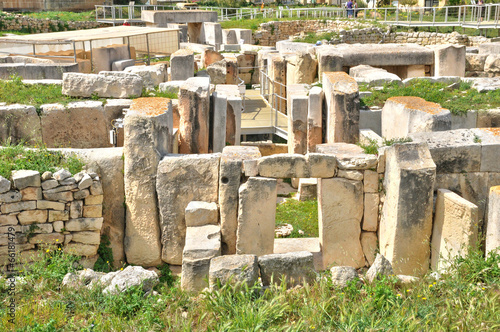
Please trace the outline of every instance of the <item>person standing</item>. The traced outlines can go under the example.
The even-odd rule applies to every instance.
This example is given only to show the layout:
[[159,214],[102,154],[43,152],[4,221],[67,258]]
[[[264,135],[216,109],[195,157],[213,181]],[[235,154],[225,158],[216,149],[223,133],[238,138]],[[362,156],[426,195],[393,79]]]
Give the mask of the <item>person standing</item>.
[[357,18],[358,14],[358,7],[357,0],[353,0],[353,5],[354,17]]
[[347,10],[347,14],[348,18],[352,18],[353,14],[353,4],[352,0],[349,0],[346,5]]

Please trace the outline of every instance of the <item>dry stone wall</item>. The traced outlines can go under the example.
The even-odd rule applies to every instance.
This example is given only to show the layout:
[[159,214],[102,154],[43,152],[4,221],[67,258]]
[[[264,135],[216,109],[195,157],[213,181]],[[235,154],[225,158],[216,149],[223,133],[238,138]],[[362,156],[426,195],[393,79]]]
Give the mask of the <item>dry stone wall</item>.
[[[44,19],[38,19],[25,16],[21,14],[14,14],[2,12],[0,15],[0,30],[26,31],[32,33],[43,33],[73,30],[91,29],[106,26],[98,22],[88,21],[67,21]],[[5,1],[4,3],[4,9],[5,7]]]
[[91,260],[97,258],[97,252],[100,242],[100,233],[103,223],[103,189],[100,179],[96,173],[81,172],[72,176],[70,172],[64,169],[54,173],[46,172],[41,175],[38,171],[26,170],[14,171],[12,175],[12,182],[4,178],[0,177],[0,241],[0,265],[7,265],[14,251],[16,263],[33,261],[37,250],[46,249],[51,246],[55,246],[72,254],[85,257]]

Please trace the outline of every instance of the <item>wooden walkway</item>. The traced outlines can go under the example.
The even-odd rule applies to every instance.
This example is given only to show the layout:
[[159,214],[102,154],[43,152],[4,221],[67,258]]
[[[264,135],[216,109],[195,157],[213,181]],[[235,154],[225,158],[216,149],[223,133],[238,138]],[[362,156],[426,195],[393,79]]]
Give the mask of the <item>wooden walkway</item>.
[[[275,113],[262,97],[259,90],[246,90],[245,97],[245,106],[242,115],[241,125],[242,135],[255,134],[273,134],[275,133],[282,137],[287,130],[288,126],[288,120],[287,116],[279,112],[278,111],[277,124],[276,126],[276,117]],[[277,127],[279,132],[278,133],[276,127]]]

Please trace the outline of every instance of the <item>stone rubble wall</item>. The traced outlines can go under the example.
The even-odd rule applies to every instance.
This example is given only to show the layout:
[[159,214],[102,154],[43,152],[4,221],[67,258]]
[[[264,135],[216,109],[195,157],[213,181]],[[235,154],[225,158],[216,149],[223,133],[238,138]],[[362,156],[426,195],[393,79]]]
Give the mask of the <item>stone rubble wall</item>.
[[[88,21],[67,21],[44,19],[38,19],[25,16],[21,14],[15,14],[0,12],[0,31],[10,30],[19,31],[27,31],[31,33],[43,33],[63,31],[89,29],[97,28],[107,26],[98,22]],[[4,9],[5,8],[5,1],[4,4]]]
[[46,250],[55,246],[75,255],[82,256],[90,260],[95,260],[100,242],[100,231],[103,224],[102,212],[103,208],[103,189],[100,179],[96,173],[79,172],[73,176],[66,170],[62,170],[55,173],[45,172],[42,176],[36,171],[13,171],[12,183],[4,178],[1,178],[3,192],[0,197],[0,265],[8,265],[9,251],[15,248],[16,256],[16,263],[28,262],[33,261],[37,250]]
[[476,46],[490,41],[484,37],[472,37],[454,32],[449,34],[432,32],[388,32],[381,28],[375,28],[368,24],[363,24],[350,21],[313,20],[303,21],[293,21],[271,22],[261,24],[259,30],[254,33],[254,39],[256,44],[264,46],[275,46],[277,41],[289,39],[291,37],[300,37],[313,32],[318,33],[337,32],[338,36],[333,38],[329,43],[336,44],[346,43],[350,44],[359,43],[365,44],[372,43],[415,43],[424,46],[428,45],[455,44],[469,46]]

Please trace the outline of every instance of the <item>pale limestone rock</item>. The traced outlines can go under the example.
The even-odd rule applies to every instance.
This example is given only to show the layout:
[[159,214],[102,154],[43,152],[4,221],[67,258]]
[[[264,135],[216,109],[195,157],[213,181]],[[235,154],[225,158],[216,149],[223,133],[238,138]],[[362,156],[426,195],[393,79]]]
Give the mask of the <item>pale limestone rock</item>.
[[30,236],[29,243],[32,244],[56,244],[63,243],[64,241],[64,235],[63,235],[59,233],[50,233],[46,234],[36,234],[31,237]]
[[390,275],[394,275],[393,267],[392,266],[389,260],[387,260],[383,255],[379,254],[378,253],[375,259],[375,260],[367,272],[365,276],[366,280],[370,282],[372,282],[377,278],[384,275],[388,276]]
[[239,191],[239,202],[238,221],[236,249],[237,254],[253,254],[259,256],[273,253],[277,189],[277,182],[275,179],[250,177],[245,184],[241,185]]
[[219,282],[221,286],[230,283],[232,286],[237,287],[244,283],[251,287],[257,282],[259,275],[259,268],[257,258],[255,255],[224,255],[226,256],[215,257],[210,261],[209,278],[209,284],[211,289],[217,289]]
[[14,187],[18,189],[23,189],[27,187],[39,187],[41,184],[40,178],[40,174],[38,171],[26,170],[16,170],[12,172],[12,178]]
[[486,233],[486,240],[485,251],[487,255],[491,252],[500,252],[500,190],[500,186],[495,186],[490,188],[489,194],[488,213],[488,221]]
[[15,214],[13,215],[0,215],[0,226],[18,225],[18,220]]
[[11,186],[11,182],[5,178],[1,176],[0,177],[0,194],[6,193],[6,192],[10,190]]
[[19,202],[22,200],[22,196],[21,192],[17,191],[9,191],[0,195],[0,203],[14,203]]
[[65,221],[69,220],[69,211],[63,210],[62,211],[54,210],[55,211],[50,210],[49,212],[48,210],[48,222],[58,221]]
[[65,202],[65,203],[73,201],[73,193],[70,191],[63,191],[61,192],[51,193],[43,192],[43,198],[46,200],[56,201]]
[[287,288],[292,288],[298,285],[311,284],[315,281],[315,277],[313,259],[313,254],[306,251],[301,251],[282,254],[271,254],[258,257],[258,262],[260,269],[262,282],[264,286],[269,286],[272,282],[279,285],[286,283]]
[[91,177],[87,174],[84,174],[82,178],[78,183],[78,189],[81,190],[89,188],[92,185],[93,181]]
[[496,54],[489,54],[485,61],[484,67],[484,71],[490,73],[496,73],[500,72],[500,55]]
[[65,247],[65,252],[74,255],[88,257],[96,256],[99,245],[93,245],[80,243],[70,242]]
[[67,170],[65,169],[61,169],[59,170],[53,174],[53,178],[58,181],[62,181],[66,179],[71,177],[71,173]]
[[85,198],[85,205],[101,205],[103,204],[104,196],[102,195],[91,195]]
[[340,169],[345,169],[349,170],[356,169],[369,169],[377,167],[377,156],[369,154],[366,154],[362,148],[354,144],[338,143],[329,143],[325,144],[320,144],[316,146],[317,153],[322,153],[330,155],[334,155],[337,161],[337,167]]
[[313,178],[327,178],[335,176],[337,169],[337,162],[335,156],[319,153],[308,153],[306,156],[309,167],[309,176]]
[[359,181],[363,181],[363,177],[364,177],[362,172],[355,170],[346,170],[340,169],[337,174],[337,177],[343,178],[351,180]]
[[218,208],[216,203],[212,203],[197,201],[191,201],[187,206],[185,210],[185,215],[186,227],[194,227],[207,225],[211,224],[214,225],[218,225]]
[[27,225],[35,223],[43,223],[47,222],[47,210],[29,210],[27,211],[23,211],[18,214],[17,217],[21,225]]
[[179,49],[171,55],[170,62],[171,77],[171,81],[184,81],[194,76],[194,54],[192,51],[185,49]]
[[81,200],[75,200],[70,203],[70,218],[81,218],[83,214],[83,201]]
[[42,137],[42,132],[40,120],[35,107],[26,105],[14,104],[12,105],[0,105],[0,123],[2,124],[0,127],[0,141],[3,142],[10,140],[14,144],[24,143],[35,144],[41,141]]
[[200,155],[168,156],[161,160],[158,167],[157,182],[157,187],[158,201],[161,218],[160,226],[161,228],[162,260],[170,264],[179,265],[182,263],[182,252],[184,245],[186,228],[185,215],[185,209],[191,201],[217,202],[218,194],[219,162],[220,158],[220,154]]
[[299,53],[297,52],[295,56],[289,57],[287,60],[287,85],[294,84],[310,84],[314,83],[316,77],[317,71],[318,63],[314,56],[309,53]]
[[379,193],[365,193],[364,198],[364,210],[363,223],[362,227],[364,231],[369,231],[373,232],[377,231],[378,227],[379,203]]
[[362,232],[361,235],[361,243],[365,257],[366,261],[370,267],[373,263],[375,259],[377,250],[377,244],[378,240],[377,233],[373,232]]
[[0,208],[2,214],[7,214],[15,212],[17,212],[25,210],[32,210],[36,209],[36,201],[21,201],[23,202],[18,202],[12,203],[2,204]]
[[412,284],[416,283],[420,281],[420,278],[412,276],[404,275],[399,275],[395,276],[398,278],[399,283],[404,284]]
[[20,192],[22,196],[22,200],[24,201],[35,200],[41,200],[42,198],[42,189],[39,187],[26,187],[28,188],[21,189]]
[[73,195],[75,200],[82,200],[89,196],[90,195],[90,191],[86,189],[83,190],[75,191]]
[[359,276],[355,268],[354,268],[350,266],[335,266],[330,269],[332,282],[333,284],[342,288],[347,286],[348,283],[354,281],[359,281]]
[[100,97],[123,98],[128,98],[134,96],[140,96],[144,85],[142,78],[138,75],[129,73],[109,72],[101,72],[98,74],[69,73],[63,73],[62,94],[77,97],[90,97],[94,94]]
[[227,64],[226,60],[223,59],[221,60],[213,63],[208,66],[207,67],[207,72],[210,77],[210,82],[213,84],[224,84],[226,83],[227,71]]
[[129,288],[133,286],[137,286],[141,285],[144,292],[150,291],[159,281],[158,274],[157,276],[156,272],[147,270],[142,267],[138,266],[127,266],[124,270],[115,272],[110,277],[106,278],[106,283],[107,287],[103,290],[103,294],[113,294],[120,293],[125,291]]
[[318,208],[319,236],[323,254],[323,267],[330,267],[332,264],[350,266],[357,268],[363,267],[365,264],[364,256],[360,241],[361,229],[361,221],[363,213],[363,190],[361,182],[338,178],[318,179]]
[[98,231],[84,231],[80,232],[72,232],[72,242],[75,242],[87,244],[94,244],[99,245],[100,243],[100,232]]
[[83,217],[86,218],[98,218],[102,217],[102,205],[85,205],[83,208]]
[[70,219],[70,220],[66,222],[66,230],[71,232],[76,231],[76,232],[81,231],[90,231],[99,230],[102,228],[103,218],[77,218],[75,219]]
[[27,233],[40,234],[48,234],[54,232],[52,231],[56,232],[52,224],[48,223],[43,223],[45,224],[34,224],[23,226],[21,226],[21,232],[27,234]]
[[43,181],[41,185],[43,190],[47,190],[55,188],[58,186],[59,186],[59,182],[57,180],[53,179],[49,179],[44,181]]
[[381,68],[377,68],[367,65],[358,65],[349,69],[349,75],[355,79],[358,84],[363,85],[367,85],[371,87],[383,86],[386,84],[391,84],[395,82],[402,86],[403,84],[400,77],[394,74],[390,73],[386,70]]
[[54,232],[62,232],[62,231],[64,228],[64,222],[62,221],[56,221],[52,223],[53,228]]
[[307,159],[304,155],[296,154],[279,154],[270,156],[263,157],[258,160],[258,167],[260,176],[274,178],[305,178],[309,177],[309,171]]
[[317,199],[317,179],[315,178],[312,178],[308,179],[300,179],[298,188],[299,200],[302,201]]
[[136,74],[142,78],[145,89],[153,89],[159,86],[160,83],[167,81],[167,74],[166,65],[162,63],[153,65],[145,66],[131,66],[124,69],[124,72]]
[[216,225],[206,225],[197,227],[187,227],[186,232],[186,237],[185,246],[183,250],[181,284],[181,288],[186,291],[195,292],[201,291],[208,286],[205,280],[209,277],[210,260],[215,257],[220,256],[221,252],[221,248],[220,227]]
[[307,150],[309,153],[316,152],[316,145],[322,143],[322,114],[324,95],[323,89],[319,87],[313,87],[309,92],[308,108],[307,123]]
[[288,122],[288,152],[291,154],[307,154],[307,123],[308,101],[308,97],[306,94],[292,92],[292,86],[288,86],[287,108]]
[[379,186],[378,173],[374,171],[370,170],[366,170],[364,173],[364,192],[367,193],[378,193]]
[[395,272],[399,274],[416,275],[424,275],[428,270],[430,255],[430,238],[432,230],[432,212],[434,183],[436,175],[436,168],[426,144],[408,143],[410,144],[396,144],[386,150],[386,170],[385,185],[386,193],[380,225],[379,238],[380,251],[392,264]]

